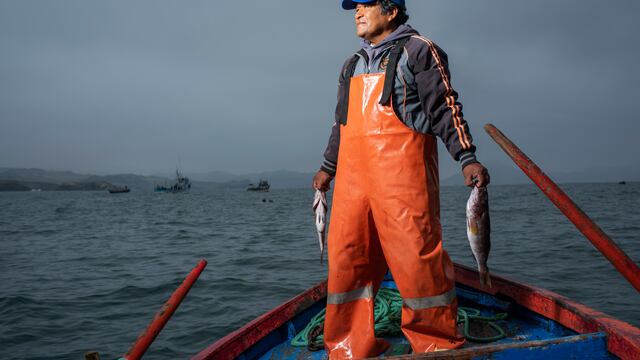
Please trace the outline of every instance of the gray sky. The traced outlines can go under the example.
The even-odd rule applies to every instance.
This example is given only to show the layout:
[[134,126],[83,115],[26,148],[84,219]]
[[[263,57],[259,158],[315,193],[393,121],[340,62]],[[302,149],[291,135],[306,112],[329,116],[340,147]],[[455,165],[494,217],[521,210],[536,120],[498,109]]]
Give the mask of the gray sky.
[[[280,169],[312,171],[318,168],[333,120],[338,71],[345,58],[358,49],[351,13],[340,9],[339,1],[168,1],[4,0],[0,2],[0,167],[34,167],[96,173],[132,172],[142,174],[172,171],[178,162],[186,173],[220,170],[238,173]],[[461,95],[465,115],[476,141],[480,160],[488,164],[511,163],[482,130],[484,123],[493,122],[547,171],[611,171],[627,167],[640,168],[635,142],[640,133],[640,123],[634,110],[640,98],[640,21],[640,4],[635,1],[557,1],[469,0],[445,1],[407,0],[410,25],[440,45],[449,54],[453,86]],[[455,173],[459,169],[446,153],[440,152],[443,175]]]

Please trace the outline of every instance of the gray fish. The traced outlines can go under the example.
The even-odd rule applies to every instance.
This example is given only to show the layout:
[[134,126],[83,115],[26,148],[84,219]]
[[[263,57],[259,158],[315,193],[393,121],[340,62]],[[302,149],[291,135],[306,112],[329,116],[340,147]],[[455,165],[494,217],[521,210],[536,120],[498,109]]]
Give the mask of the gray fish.
[[326,218],[327,208],[326,193],[316,189],[316,191],[312,208],[315,214],[315,223],[317,231],[321,254],[320,255],[320,263],[322,264],[323,260],[323,256],[326,243]]
[[467,203],[466,209],[467,225],[467,233],[471,249],[474,257],[477,262],[481,285],[491,287],[491,280],[487,262],[491,246],[490,239],[490,223],[488,199],[488,192],[486,187],[476,187],[474,186]]

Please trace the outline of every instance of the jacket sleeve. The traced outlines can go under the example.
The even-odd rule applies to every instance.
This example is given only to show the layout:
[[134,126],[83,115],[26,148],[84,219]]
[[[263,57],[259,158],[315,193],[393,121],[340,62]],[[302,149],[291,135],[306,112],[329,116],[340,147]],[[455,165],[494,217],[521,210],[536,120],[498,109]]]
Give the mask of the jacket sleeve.
[[331,134],[329,138],[328,144],[325,150],[324,155],[324,160],[320,168],[320,169],[333,176],[336,172],[340,138],[340,124],[336,121],[333,125],[331,130]]
[[339,117],[342,112],[343,107],[348,106],[348,104],[344,104],[345,94],[346,90],[344,85],[346,76],[345,74],[346,68],[350,59],[349,57],[344,64],[340,73],[338,86],[337,103],[335,113],[335,118],[327,146],[324,153],[324,160],[320,169],[332,175],[335,175],[337,164],[340,139],[340,126]]
[[477,162],[475,155],[475,149],[468,125],[463,116],[461,104],[458,100],[458,94],[451,86],[447,55],[436,45],[428,39],[420,37],[418,41],[418,45],[413,54],[409,54],[408,64],[415,76],[415,81],[420,101],[427,118],[429,126],[429,131],[440,138],[455,161],[460,161],[463,168],[467,165]]

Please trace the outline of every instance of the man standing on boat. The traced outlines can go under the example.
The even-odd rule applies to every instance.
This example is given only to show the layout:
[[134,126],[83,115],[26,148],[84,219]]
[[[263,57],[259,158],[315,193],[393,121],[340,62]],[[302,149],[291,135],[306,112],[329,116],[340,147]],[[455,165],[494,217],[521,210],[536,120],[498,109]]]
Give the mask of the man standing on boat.
[[489,182],[488,171],[475,159],[475,148],[455,92],[451,86],[446,54],[431,41],[406,24],[408,18],[404,0],[342,0],[342,8],[355,11],[356,34],[362,38],[362,49],[348,58],[340,74],[336,118],[325,154],[325,161],[313,180],[314,188],[326,191],[335,175],[336,180],[328,242],[329,264],[327,309],[324,333],[325,345],[331,359],[347,359],[377,356],[389,346],[385,341],[375,338],[373,322],[374,297],[389,266],[403,298],[402,330],[416,353],[457,348],[463,345],[465,339],[458,334],[456,325],[457,307],[454,283],[454,268],[448,255],[442,248],[439,215],[439,182],[436,135],[442,140],[455,160],[460,161],[466,185],[486,186]]

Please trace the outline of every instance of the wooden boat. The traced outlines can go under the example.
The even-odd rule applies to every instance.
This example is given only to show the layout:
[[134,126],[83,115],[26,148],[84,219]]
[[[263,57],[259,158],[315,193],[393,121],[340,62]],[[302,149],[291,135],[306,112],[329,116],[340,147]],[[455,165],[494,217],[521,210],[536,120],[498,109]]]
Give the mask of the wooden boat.
[[176,169],[176,179],[174,184],[170,186],[156,184],[154,188],[154,192],[167,193],[181,193],[188,192],[191,187],[191,183],[189,178],[184,176],[180,171]]
[[[634,359],[640,359],[640,329],[549,291],[492,275],[492,288],[487,289],[480,286],[478,273],[473,269],[456,264],[456,290],[459,306],[474,306],[484,317],[500,312],[508,315],[500,321],[505,330],[505,337],[488,344],[469,341],[460,349],[423,354],[408,354],[410,348],[403,336],[388,339],[392,345],[382,357],[392,359]],[[291,339],[304,328],[311,319],[325,308],[327,285],[324,281],[214,343],[193,357],[194,360],[215,359],[325,359],[326,355],[323,349],[316,351],[291,346]],[[493,125],[487,124],[485,130],[544,193],[635,288],[640,292],[640,268],[552,181],[516,146]],[[164,325],[206,264],[203,259],[162,308],[123,359],[139,360]],[[381,288],[396,288],[392,278],[387,276]],[[87,353],[87,360],[95,353]]]
[[247,189],[247,191],[268,192],[270,188],[270,185],[267,180],[262,180],[261,178],[258,184],[258,185],[249,184],[249,186]]
[[[401,337],[389,339],[393,345],[384,357],[392,359],[615,359],[640,359],[640,329],[587,307],[547,290],[541,289],[496,276],[492,276],[493,288],[485,289],[479,285],[478,271],[456,264],[456,290],[460,306],[472,305],[486,315],[504,312],[507,316],[502,325],[506,330],[506,337],[489,344],[480,344],[469,341],[460,349],[425,354],[403,355],[408,349],[406,340]],[[324,350],[310,353],[307,349],[291,347],[291,338],[302,329],[313,316],[324,308],[326,301],[326,283],[321,283],[216,342],[195,356],[193,360],[216,359],[321,359],[325,357]],[[549,198],[636,289],[640,292],[640,268],[594,223],[514,144],[492,125],[487,124],[484,129]],[[391,278],[387,279],[382,287],[396,287]]]
[[[483,315],[505,312],[509,315],[501,324],[507,335],[504,339],[488,344],[476,343],[469,341],[460,349],[424,354],[404,355],[411,349],[403,337],[386,338],[393,344],[383,358],[396,359],[617,359],[640,359],[640,329],[549,291],[496,276],[492,276],[493,288],[483,289],[479,284],[477,270],[456,264],[456,287],[459,304],[480,309]],[[216,342],[196,355],[193,360],[220,359],[322,359],[327,357],[324,350],[312,352],[305,348],[291,346],[292,337],[303,329],[312,317],[325,307],[327,283],[323,282],[297,296]],[[395,288],[395,283],[388,277],[381,286]]]
[[108,191],[113,194],[116,193],[126,193],[130,192],[130,190],[127,186],[123,186],[125,187],[111,188]]

